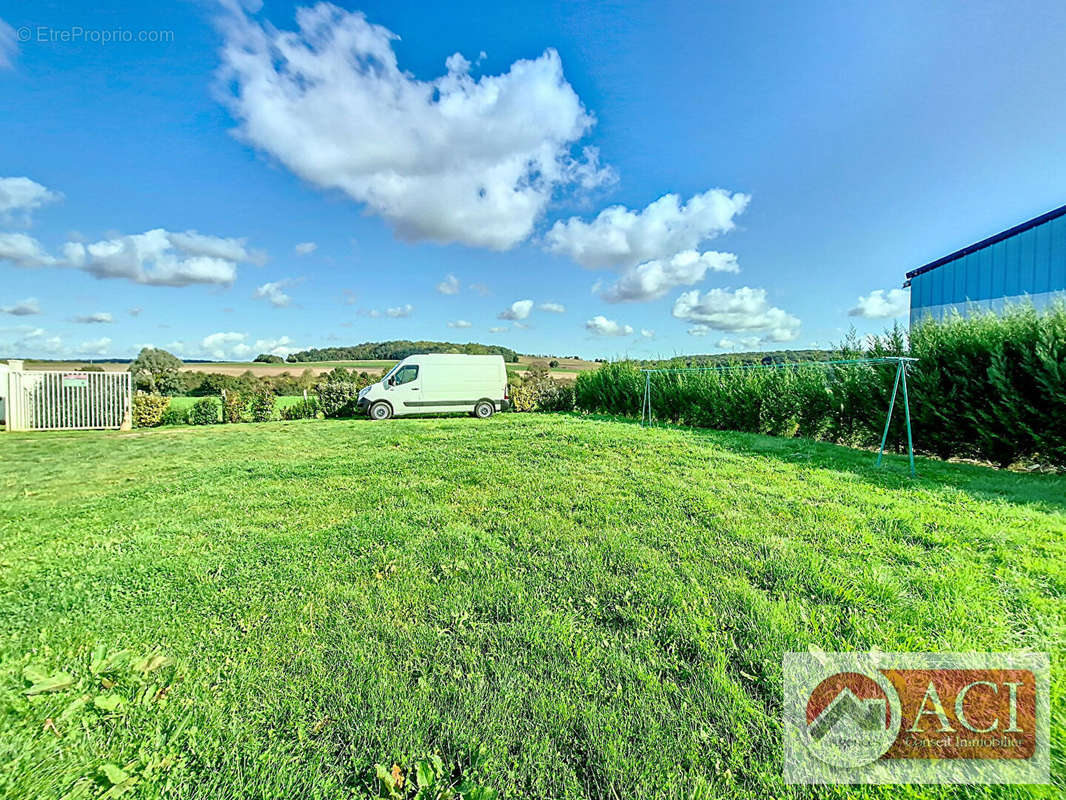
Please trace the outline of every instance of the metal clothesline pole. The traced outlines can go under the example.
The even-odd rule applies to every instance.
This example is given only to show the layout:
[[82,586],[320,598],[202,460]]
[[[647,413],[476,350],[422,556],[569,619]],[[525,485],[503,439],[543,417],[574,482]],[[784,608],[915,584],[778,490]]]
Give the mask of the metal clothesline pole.
[[916,477],[915,465],[910,414],[906,373],[906,362],[900,361],[900,367],[902,379],[904,402],[908,447],[910,470],[911,478]]
[[917,362],[918,358],[899,356],[888,356],[883,357],[799,362],[786,362],[770,364],[742,364],[699,367],[649,368],[640,370],[645,374],[645,386],[641,412],[641,426],[645,427],[645,418],[650,426],[652,416],[650,379],[652,373],[723,371],[751,369],[769,369],[795,367],[832,366],[863,364],[897,364],[897,369],[881,444],[875,464],[880,466],[886,444],[896,397],[902,383],[910,471],[911,477],[916,477],[911,421],[906,373],[906,364]]
[[641,426],[644,427],[645,413],[645,408],[647,411],[648,424],[651,424],[650,390],[650,372],[645,371],[646,382],[644,395],[642,403],[642,411]]
[[883,435],[875,466],[880,466],[881,464],[889,430],[896,397],[900,381],[900,377],[903,370],[903,364],[901,361],[897,367],[890,403],[886,417],[886,421]]

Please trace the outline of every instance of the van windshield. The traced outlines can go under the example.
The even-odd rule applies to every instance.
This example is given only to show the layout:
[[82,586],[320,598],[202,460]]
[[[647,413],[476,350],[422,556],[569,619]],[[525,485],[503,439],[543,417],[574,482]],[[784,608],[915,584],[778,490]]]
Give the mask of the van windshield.
[[382,378],[381,381],[387,383],[394,375],[401,366],[400,362],[397,362],[392,369],[387,372]]

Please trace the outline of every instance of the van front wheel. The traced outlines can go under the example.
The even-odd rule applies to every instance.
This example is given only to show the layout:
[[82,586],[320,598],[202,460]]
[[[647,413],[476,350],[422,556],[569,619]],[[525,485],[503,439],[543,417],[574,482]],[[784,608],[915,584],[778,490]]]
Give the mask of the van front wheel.
[[369,416],[374,420],[384,420],[389,419],[392,415],[392,410],[388,403],[380,401],[371,405],[369,412]]
[[493,404],[487,401],[481,401],[475,406],[474,415],[481,419],[486,419],[492,416],[495,410]]

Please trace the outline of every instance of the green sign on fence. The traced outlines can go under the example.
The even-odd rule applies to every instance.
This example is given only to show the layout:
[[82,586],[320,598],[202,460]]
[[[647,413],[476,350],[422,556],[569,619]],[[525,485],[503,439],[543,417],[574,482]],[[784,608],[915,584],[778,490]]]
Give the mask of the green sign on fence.
[[61,382],[62,388],[84,388],[88,387],[89,377],[87,373],[69,373],[62,375]]

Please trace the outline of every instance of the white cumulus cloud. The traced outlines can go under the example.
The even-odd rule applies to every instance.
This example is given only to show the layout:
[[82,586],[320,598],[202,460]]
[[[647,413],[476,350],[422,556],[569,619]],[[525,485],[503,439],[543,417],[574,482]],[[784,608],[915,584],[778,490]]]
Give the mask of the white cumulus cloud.
[[86,355],[106,355],[112,342],[111,338],[105,337],[101,338],[82,342],[78,348],[78,353]]
[[73,322],[85,324],[95,324],[114,323],[113,315],[109,312],[97,312],[90,314],[76,316],[72,318]]
[[265,353],[285,357],[291,353],[301,349],[293,345],[292,341],[287,335],[276,338],[257,339],[248,352]]
[[238,265],[243,262],[259,262],[260,255],[245,249],[244,240],[203,235],[191,230],[183,233],[154,229],[141,234],[122,235],[88,244],[69,240],[62,248],[62,257],[51,256],[35,238],[21,233],[0,233],[0,261],[6,260],[22,268],[65,266],[83,270],[100,279],[112,278],[129,280],[143,285],[180,287],[195,284],[229,285],[236,279]]
[[680,295],[675,302],[672,313],[675,318],[691,321],[698,324],[690,333],[700,335],[711,330],[727,332],[759,332],[764,340],[776,342],[791,341],[798,337],[801,324],[799,319],[779,308],[772,306],[767,299],[765,289],[743,287],[734,291],[723,289],[712,289],[702,294],[697,290],[691,290]]
[[734,218],[746,208],[750,200],[749,195],[717,189],[692,196],[685,204],[677,194],[666,194],[638,212],[619,205],[603,209],[591,223],[576,217],[556,222],[545,236],[545,246],[551,252],[567,256],[586,268],[629,268],[648,261],[669,258],[682,251],[696,249],[701,242],[732,230],[735,226]]
[[[717,346],[722,349],[731,350],[754,350],[764,343],[761,337],[757,336],[750,336],[733,339],[726,337],[721,339],[717,342]],[[688,331],[691,335],[692,330]]]
[[272,282],[268,282],[258,287],[252,296],[256,299],[265,299],[273,306],[277,308],[287,307],[291,301],[291,297],[283,291],[285,288],[294,284],[294,280],[287,278],[281,280]]
[[503,333],[508,331],[510,329],[506,326],[495,326],[489,328],[489,332],[495,334]]
[[454,274],[448,274],[444,280],[437,284],[436,288],[439,293],[446,295],[457,295],[460,291],[460,282]]
[[176,233],[161,229],[154,229],[141,234],[119,236],[86,245],[69,241],[64,248],[65,263],[83,270],[100,279],[124,279],[143,285],[180,287],[196,284],[231,285],[236,278],[238,265],[244,262],[257,262],[259,257],[245,248],[244,240],[203,235],[192,231]]
[[62,338],[58,335],[49,337],[42,337],[35,341],[36,348],[44,353],[53,354],[60,353],[64,347]]
[[342,191],[390,223],[402,239],[460,243],[499,250],[510,248],[527,238],[557,189],[570,185],[591,186],[608,180],[612,173],[599,167],[593,149],[575,157],[571,150],[595,122],[565,78],[558,52],[549,49],[535,59],[515,61],[502,75],[473,77],[470,62],[457,52],[446,60],[444,75],[429,81],[418,80],[398,64],[391,30],[369,23],[364,15],[324,3],[296,10],[297,31],[282,31],[246,16],[235,2],[221,23],[224,39],[219,77],[227,105],[238,122],[237,134],[315,186]]
[[218,259],[235,262],[251,261],[256,262],[262,258],[246,249],[244,239],[229,238],[206,235],[191,230],[184,232],[167,232],[167,237],[172,245],[188,256]]
[[545,312],[554,313],[565,313],[566,309],[564,305],[556,302],[545,302],[537,306],[538,309]]
[[234,350],[242,350],[248,346],[245,342],[247,335],[239,332],[216,332],[203,338],[200,344],[201,350],[207,355],[219,360],[223,360],[235,354]]
[[509,308],[496,314],[498,319],[516,321],[524,320],[528,318],[533,308],[534,303],[533,300],[526,299],[513,302]]
[[38,300],[34,297],[30,297],[22,300],[17,301],[11,305],[0,307],[0,312],[16,316],[27,316],[40,314],[41,312]]
[[294,345],[288,336],[273,338],[261,338],[252,340],[247,333],[230,331],[210,334],[197,343],[189,343],[178,341],[168,344],[166,349],[188,356],[210,357],[217,360],[240,359],[247,359],[257,354],[266,353],[283,357],[302,348]]
[[383,311],[376,309],[367,309],[363,308],[356,311],[357,315],[373,318],[380,318],[384,317],[393,318],[407,318],[412,316],[415,309],[413,305],[409,304],[388,308]]
[[648,261],[624,271],[618,281],[599,291],[601,298],[610,303],[647,301],[660,298],[673,288],[695,284],[703,280],[708,271],[727,272],[739,272],[735,254],[712,251],[700,253],[694,250],[686,250],[667,258]]
[[860,296],[856,305],[848,311],[848,315],[872,319],[884,319],[898,317],[908,314],[910,303],[909,293],[906,289],[895,288],[887,291],[880,289],[872,291],[869,296]]
[[456,320],[454,321],[449,321],[447,324],[449,328],[463,329],[472,327],[472,323],[468,321],[464,320]]
[[313,253],[317,248],[317,243],[312,241],[298,243],[294,246],[294,250],[297,255],[304,256]]
[[[8,219],[20,214],[27,222],[33,211],[48,203],[57,201],[62,195],[26,177],[0,177],[0,217]],[[0,19],[0,66],[3,66],[3,21]]]
[[19,267],[28,268],[56,265],[56,259],[47,253],[39,242],[34,238],[22,233],[0,233],[0,261],[8,261]]
[[608,319],[600,314],[585,322],[586,330],[596,335],[609,336],[626,336],[632,334],[634,330],[630,325],[621,324],[613,320]]
[[49,337],[43,328],[26,325],[18,325],[13,327],[0,327],[0,349],[14,355],[29,357],[36,354],[47,355],[54,355],[60,353],[64,348],[60,336]]

